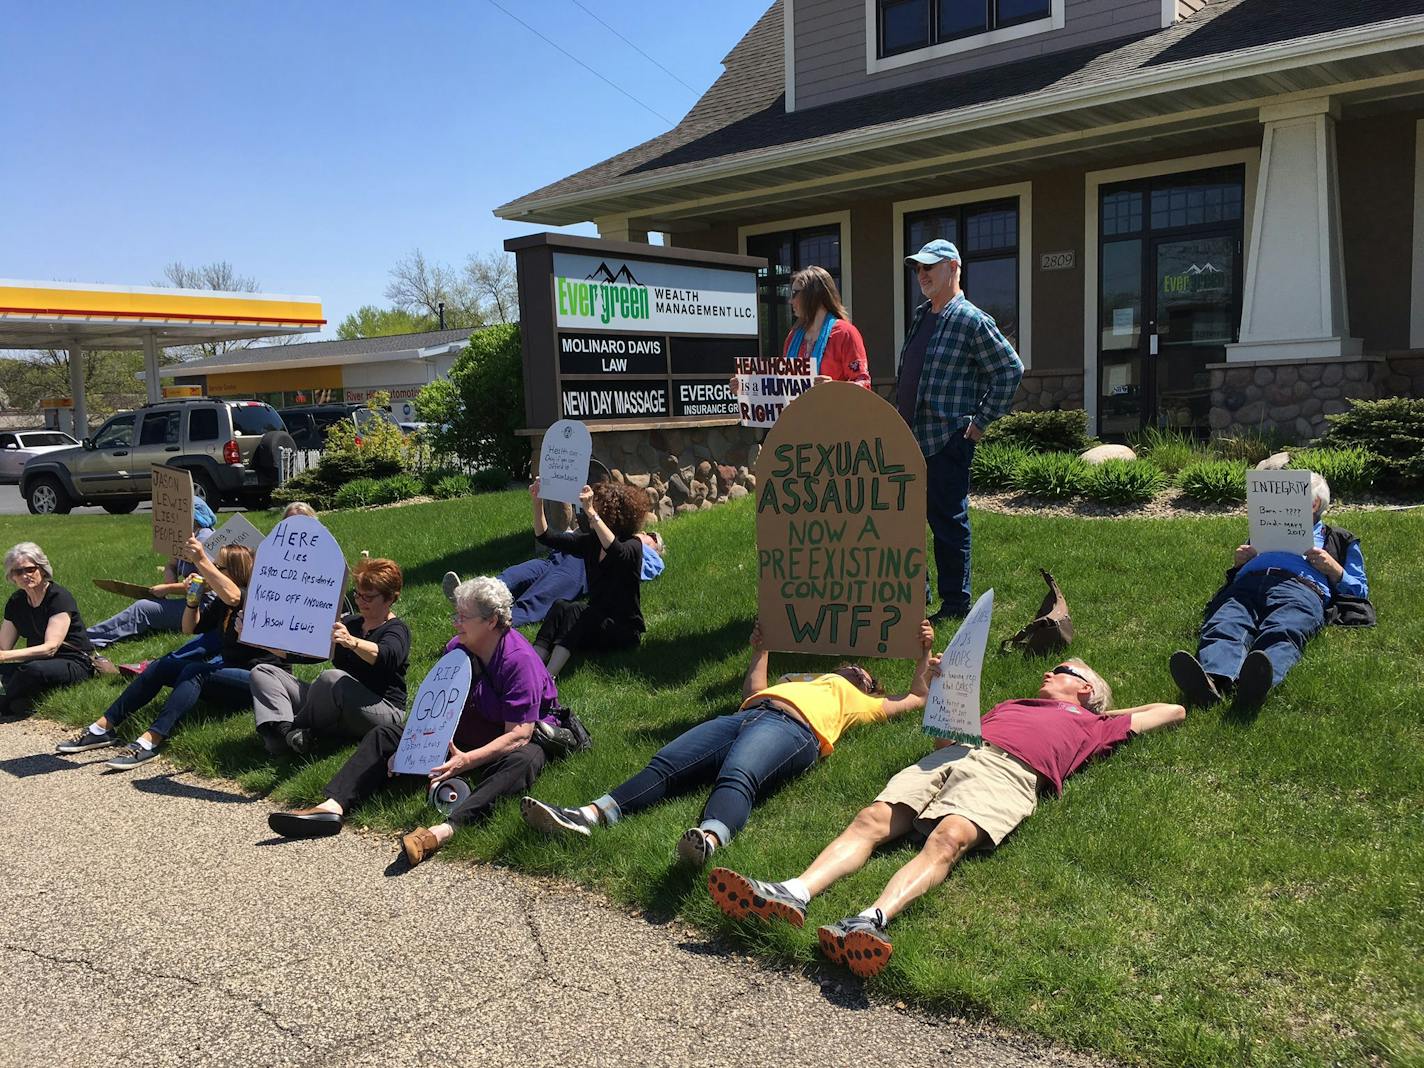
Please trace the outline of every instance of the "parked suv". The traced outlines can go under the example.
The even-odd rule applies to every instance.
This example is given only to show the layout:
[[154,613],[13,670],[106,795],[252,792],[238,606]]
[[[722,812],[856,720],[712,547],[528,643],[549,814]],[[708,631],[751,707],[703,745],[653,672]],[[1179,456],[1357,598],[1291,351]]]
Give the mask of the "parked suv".
[[164,401],[114,415],[79,447],[49,452],[26,462],[19,487],[32,514],[63,514],[80,505],[99,505],[115,515],[131,512],[151,494],[150,464],[161,463],[190,470],[195,492],[215,507],[230,502],[265,509],[279,480],[281,448],[295,448],[275,410],[268,403],[203,398]]
[[374,421],[392,421],[386,413],[359,403],[330,403],[326,404],[307,405],[281,409],[277,413],[299,449],[320,449],[324,447],[326,434],[332,425],[345,420],[354,422],[358,435]]

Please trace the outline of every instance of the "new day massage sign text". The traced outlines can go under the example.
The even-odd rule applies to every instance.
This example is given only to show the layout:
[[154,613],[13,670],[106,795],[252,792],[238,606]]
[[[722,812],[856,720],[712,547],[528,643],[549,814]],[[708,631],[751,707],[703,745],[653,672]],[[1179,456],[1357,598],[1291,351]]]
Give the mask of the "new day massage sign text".
[[786,408],[767,437],[757,462],[757,531],[760,623],[769,650],[912,658],[920,653],[919,624],[924,615],[926,554],[926,468],[918,443],[892,406],[872,392],[847,383],[831,382],[814,387]]

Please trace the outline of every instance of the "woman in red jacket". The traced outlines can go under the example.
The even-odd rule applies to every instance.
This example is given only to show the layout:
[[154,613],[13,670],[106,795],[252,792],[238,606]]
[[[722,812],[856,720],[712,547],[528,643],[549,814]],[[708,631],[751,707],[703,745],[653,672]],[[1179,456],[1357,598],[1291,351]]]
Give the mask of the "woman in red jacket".
[[868,389],[872,386],[862,335],[850,321],[833,278],[823,267],[811,266],[794,273],[790,285],[790,298],[795,324],[785,343],[783,355],[788,358],[806,356],[811,358],[816,383],[827,381],[848,381]]

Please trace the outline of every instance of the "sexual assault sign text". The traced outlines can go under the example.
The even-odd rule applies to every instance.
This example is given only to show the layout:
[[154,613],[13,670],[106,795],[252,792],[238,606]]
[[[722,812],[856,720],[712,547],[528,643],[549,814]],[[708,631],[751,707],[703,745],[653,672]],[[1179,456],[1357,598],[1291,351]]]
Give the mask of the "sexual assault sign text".
[[925,611],[926,467],[917,442],[892,405],[870,391],[848,383],[830,382],[804,393],[785,408],[766,439],[756,465],[759,616],[769,650],[917,659],[920,654],[919,625]]

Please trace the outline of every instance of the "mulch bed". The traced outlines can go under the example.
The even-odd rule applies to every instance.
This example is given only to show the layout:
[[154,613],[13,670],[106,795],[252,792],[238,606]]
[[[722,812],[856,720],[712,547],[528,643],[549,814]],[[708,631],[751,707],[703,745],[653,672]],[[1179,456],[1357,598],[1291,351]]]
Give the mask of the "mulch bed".
[[[1142,505],[1118,506],[1084,498],[1062,501],[1043,498],[1015,491],[997,492],[975,492],[971,494],[971,505],[982,510],[1014,515],[1035,515],[1106,519],[1126,517],[1162,519],[1208,516],[1243,516],[1246,512],[1245,504],[1225,505],[1204,504],[1187,498],[1179,489],[1167,489]],[[1402,510],[1421,507],[1420,501],[1375,494],[1368,494],[1344,499],[1337,498],[1332,505],[1332,510]]]

